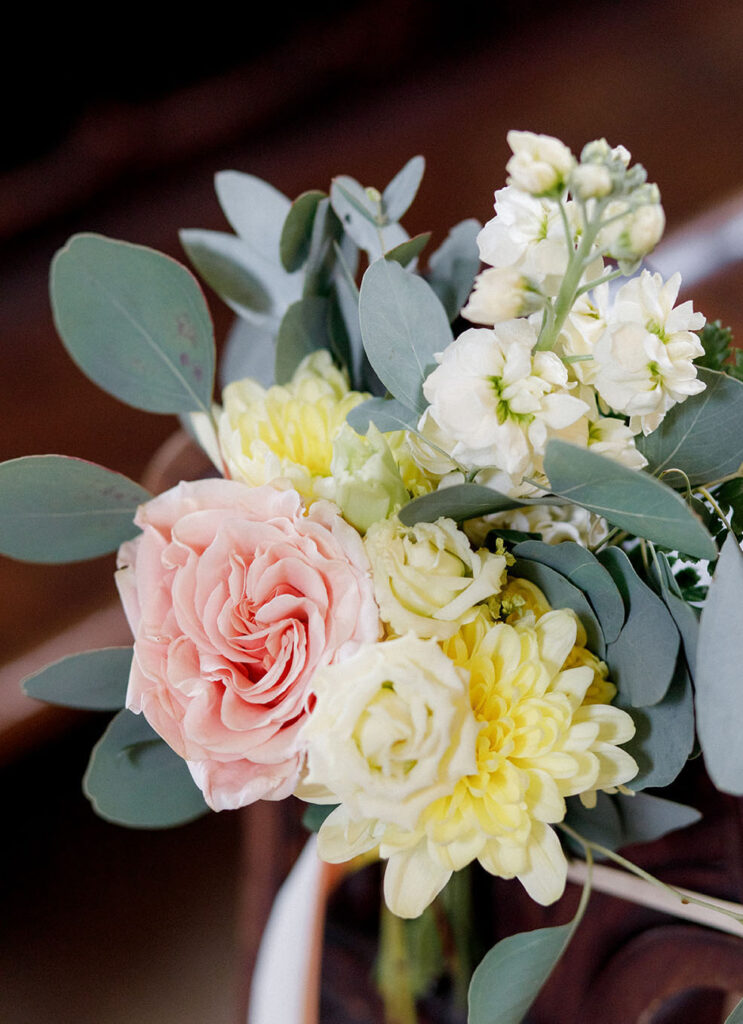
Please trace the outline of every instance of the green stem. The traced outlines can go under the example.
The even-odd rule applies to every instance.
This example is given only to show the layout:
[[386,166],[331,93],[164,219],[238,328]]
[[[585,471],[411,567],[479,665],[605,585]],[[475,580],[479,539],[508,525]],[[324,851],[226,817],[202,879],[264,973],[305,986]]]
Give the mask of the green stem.
[[602,284],[613,280],[622,275],[622,270],[618,269],[608,272],[601,277],[581,286],[577,291],[576,298],[577,298],[589,291],[596,288]]
[[737,913],[684,892],[662,881],[608,848],[597,843],[586,839],[563,822],[559,824],[559,828],[578,842],[586,852],[590,849],[604,857],[613,861],[625,869],[676,898],[684,905],[693,904],[731,918],[739,923],[743,923],[743,915]]
[[713,508],[730,533],[734,533],[732,527],[728,519],[721,509],[719,505],[707,489],[703,487],[698,487],[697,490]]
[[384,1007],[385,1024],[416,1024],[417,1018],[415,1003],[412,993],[412,983],[404,921],[391,912],[383,898],[381,908],[380,931],[380,946],[378,970],[378,984]]

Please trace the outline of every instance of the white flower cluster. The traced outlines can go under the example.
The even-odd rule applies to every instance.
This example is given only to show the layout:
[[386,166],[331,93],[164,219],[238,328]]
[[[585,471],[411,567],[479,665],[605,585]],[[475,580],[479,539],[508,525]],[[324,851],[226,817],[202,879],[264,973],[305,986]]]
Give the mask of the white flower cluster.
[[678,274],[668,281],[646,270],[629,280],[610,298],[608,281],[636,272],[642,259],[660,239],[665,221],[657,186],[648,183],[641,165],[630,166],[630,153],[599,140],[585,146],[579,161],[558,139],[526,132],[509,132],[508,141],[514,154],[508,162],[508,186],[495,193],[495,215],[477,236],[481,260],[489,266],[478,277],[461,315],[480,326],[468,329],[437,357],[438,365],[423,384],[428,406],[418,426],[426,442],[415,445],[416,458],[426,471],[439,477],[443,486],[468,478],[520,497],[549,487],[542,461],[548,440],[559,437],[640,470],[647,462],[635,446],[635,435],[655,430],[671,407],[704,389],[693,361],[704,352],[697,334],[705,319],[687,302],[674,306],[682,280]]

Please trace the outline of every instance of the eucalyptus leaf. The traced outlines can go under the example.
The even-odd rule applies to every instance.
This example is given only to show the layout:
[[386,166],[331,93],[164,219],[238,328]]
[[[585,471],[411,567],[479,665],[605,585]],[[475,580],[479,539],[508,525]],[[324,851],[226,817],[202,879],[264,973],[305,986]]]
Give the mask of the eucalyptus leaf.
[[566,823],[583,837],[613,850],[618,850],[625,846],[651,842],[673,831],[685,828],[701,820],[701,813],[692,807],[645,793],[639,792],[631,796],[620,794],[610,795],[599,791],[595,808],[585,808],[578,797],[572,797],[567,800]]
[[415,236],[386,252],[385,259],[397,261],[401,266],[406,267],[412,263],[421,253],[429,241],[431,236],[431,232],[427,232]]
[[729,534],[723,545],[702,613],[698,641],[698,653],[695,676],[696,694],[697,730],[707,770],[716,787],[724,792],[743,795],[743,746],[740,733],[743,720],[743,688],[741,677],[743,669],[743,630],[741,626],[741,610],[743,606],[743,555],[733,534]]
[[375,260],[408,239],[407,233],[398,223],[389,223],[379,210],[379,204],[374,203],[360,184],[348,176],[339,176],[333,180],[330,194],[331,204],[345,231],[361,249],[368,254],[370,261]]
[[164,828],[186,823],[206,813],[208,809],[201,793],[192,778],[186,764],[152,729],[142,715],[136,715],[124,709],[116,715],[93,750],[82,787],[99,815],[109,821],[136,828]]
[[302,194],[292,204],[282,229],[279,249],[281,262],[285,270],[290,273],[298,271],[309,255],[314,220],[319,203],[327,196],[323,191],[313,190]]
[[663,700],[656,705],[642,708],[633,708],[619,695],[615,700],[616,705],[622,707],[632,716],[636,729],[635,736],[622,746],[637,762],[639,769],[638,775],[626,784],[635,792],[649,788],[662,788],[674,781],[688,760],[694,745],[694,714],[692,686],[684,658],[680,657],[673,680]]
[[250,244],[252,249],[270,264],[278,266],[280,261],[280,243],[283,227],[291,207],[290,200],[272,185],[252,175],[235,171],[222,171],[215,176],[215,186],[218,199],[226,217],[236,233]]
[[356,390],[369,390],[364,384],[362,377],[365,355],[363,347],[359,317],[359,292],[350,270],[339,247],[335,247],[338,258],[333,284],[333,289],[343,320],[349,341],[350,355],[349,371],[351,385]]
[[743,1000],[741,1000],[734,1008],[725,1021],[724,1024],[743,1024]]
[[304,272],[303,296],[328,295],[335,274],[337,254],[343,233],[342,225],[332,209],[328,198],[322,198],[318,204],[313,222],[308,254]]
[[139,532],[133,521],[137,507],[152,497],[146,490],[124,476],[84,460],[56,455],[20,457],[0,464],[0,553],[10,557],[31,562],[60,563],[91,559],[115,550]]
[[614,545],[599,553],[599,560],[611,575],[624,600],[627,612],[626,621],[617,639],[609,645],[606,656],[612,678],[623,698],[634,707],[644,707],[656,704],[664,697],[674,676],[679,652],[680,637],[674,621],[665,604],[650,587],[640,579],[624,551]]
[[645,472],[627,468],[613,460],[562,441],[553,440],[548,443],[544,462],[545,470],[554,492],[599,515],[630,533],[695,557],[711,559],[716,557],[716,549],[713,539],[677,493]]
[[523,558],[518,558],[512,571],[514,575],[525,578],[535,584],[545,595],[553,608],[571,608],[577,615],[586,632],[588,648],[603,659],[606,652],[605,641],[598,618],[583,592],[561,574],[548,566],[539,562]]
[[411,158],[389,183],[382,194],[382,208],[387,219],[392,222],[399,221],[411,205],[418,191],[425,169],[425,160],[421,155]]
[[469,519],[522,507],[539,504],[560,505],[565,504],[562,499],[551,496],[544,498],[531,498],[524,500],[510,497],[484,485],[472,483],[464,483],[440,489],[432,493],[415,499],[403,508],[399,514],[401,521],[407,525],[413,525],[418,522],[432,522],[443,515],[459,522]]
[[340,303],[333,289],[327,301],[328,307],[326,326],[331,353],[336,363],[348,371],[349,379],[353,376],[353,362],[354,354],[352,350],[352,343]]
[[52,704],[94,710],[118,710],[124,706],[133,653],[131,647],[110,647],[67,656],[24,678],[21,685],[26,695]]
[[204,279],[235,313],[258,324],[276,325],[289,305],[301,296],[301,275],[289,275],[278,262],[270,262],[248,242],[241,238],[227,233],[195,229],[180,231],[180,240],[192,263]]
[[656,552],[656,556],[660,570],[654,576],[660,589],[661,596],[673,619],[680,634],[689,671],[693,679],[695,674],[697,659],[697,650],[699,631],[699,619],[695,610],[676,592],[678,588],[664,552]]
[[609,644],[616,640],[623,626],[625,617],[625,606],[617,586],[606,568],[582,545],[568,541],[553,545],[532,541],[527,541],[516,546],[513,552],[516,557],[528,558],[549,566],[565,577],[585,594],[599,620],[605,640]]
[[276,331],[241,318],[238,318],[230,330],[219,361],[219,380],[222,388],[235,381],[251,378],[266,388],[274,383]]
[[668,474],[665,479],[677,487],[686,487],[686,479],[679,474],[669,474],[672,469],[681,469],[693,486],[714,482],[738,472],[743,462],[743,383],[724,373],[698,367],[698,377],[707,385],[704,391],[672,407],[656,430],[646,437],[637,437],[636,446],[648,460],[647,471],[659,476],[664,473]]
[[370,423],[374,423],[381,432],[404,430],[415,430],[417,423],[417,415],[396,401],[380,398],[372,398],[353,408],[348,414],[346,418],[350,426],[360,434],[366,434]]
[[359,313],[364,347],[372,367],[389,392],[403,404],[421,414],[427,406],[422,389],[424,379],[435,366],[435,353],[442,351],[452,342],[453,336],[443,308],[433,292],[421,278],[407,272],[394,261],[378,260],[369,267],[364,276],[360,291]]
[[443,305],[450,321],[454,320],[465,303],[473,287],[474,279],[480,268],[480,261],[477,243],[477,238],[482,226],[478,220],[468,218],[452,228],[444,242],[430,257],[427,280]]
[[302,816],[302,825],[310,832],[318,832],[327,817],[337,808],[338,804],[307,804]]
[[54,257],[51,270],[51,299],[56,327],[71,358],[95,384],[134,407],[157,413],[180,413],[201,409],[209,412],[213,389],[215,354],[213,326],[202,291],[192,273],[174,260],[154,250],[90,234],[74,235]]
[[281,322],[278,335],[276,350],[275,375],[276,383],[283,384],[289,382],[302,359],[318,349],[330,347],[330,339],[328,331],[328,300],[318,296],[308,296],[290,306]]

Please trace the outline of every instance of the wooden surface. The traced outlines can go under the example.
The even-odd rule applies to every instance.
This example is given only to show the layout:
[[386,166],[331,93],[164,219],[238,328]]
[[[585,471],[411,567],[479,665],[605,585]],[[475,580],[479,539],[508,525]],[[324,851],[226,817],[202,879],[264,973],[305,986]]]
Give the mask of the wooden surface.
[[[555,133],[576,149],[596,135],[627,146],[661,188],[671,232],[743,189],[743,7],[664,0],[581,4],[385,2],[328,7],[296,27],[276,28],[269,47],[240,61],[238,46],[228,46],[233,61],[149,95],[81,98],[66,127],[33,162],[8,163],[0,181],[0,329],[4,358],[0,384],[0,459],[47,451],[82,456],[140,479],[155,448],[174,431],[175,421],[131,410],[96,390],[69,361],[55,335],[47,298],[47,270],[53,253],[73,231],[97,231],[179,255],[178,227],[226,228],[212,191],[212,173],[231,167],[264,177],[292,197],[343,172],[382,187],[409,156],[422,151],[429,164],[420,195],[405,222],[411,233],[433,229],[435,247],[458,219],[492,213],[492,191],[503,184],[508,127]],[[169,834],[127,833],[93,820],[75,782],[101,722],[84,717],[63,740],[7,761],[2,780],[14,793],[6,815],[2,874],[13,879],[18,898],[0,924],[1,1018],[11,1024],[107,1022],[122,1019],[204,1021],[203,1005],[182,996],[193,988],[213,996],[213,1024],[234,1016],[224,988],[244,993],[244,951],[253,948],[267,904],[268,881],[235,900],[233,883],[246,857],[265,859],[271,816],[256,810],[243,815],[253,847],[242,845],[240,818],[220,816]],[[27,566],[0,558],[0,665],[19,657],[113,598],[112,557],[72,567]],[[534,1024],[593,1024],[580,1001],[591,998],[597,964],[608,965],[640,931],[670,923],[602,897],[591,907],[584,932],[534,1014]],[[672,879],[740,899],[740,843],[736,809],[728,802],[722,832],[690,850],[688,837],[670,842]],[[738,263],[693,289],[694,304],[710,317],[720,317],[743,333],[743,271]],[[495,889],[493,912],[503,929],[568,918],[572,895],[545,918],[508,883]],[[218,952],[219,969],[183,944],[180,963],[162,963],[162,935],[202,929]],[[343,918],[331,924],[340,938],[326,968],[337,980],[324,996],[332,1024],[349,973],[342,965]],[[140,1010],[119,1018],[110,1007],[111,986]],[[232,317],[211,295],[218,337],[222,340]],[[648,974],[660,976],[669,959],[662,941]],[[148,859],[159,866],[154,889],[141,883]],[[78,41],[61,33],[54,50],[80,49]],[[0,704],[17,685],[5,675]],[[42,82],[51,98],[56,82]],[[370,953],[361,932],[359,952]]]

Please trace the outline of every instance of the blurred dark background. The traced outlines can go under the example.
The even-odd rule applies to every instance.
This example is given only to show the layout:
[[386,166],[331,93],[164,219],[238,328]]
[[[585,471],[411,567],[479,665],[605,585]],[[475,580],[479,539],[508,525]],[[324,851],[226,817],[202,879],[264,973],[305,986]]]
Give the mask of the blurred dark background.
[[[381,188],[412,154],[424,153],[428,172],[405,224],[411,234],[433,229],[433,249],[463,217],[490,218],[493,191],[504,183],[509,127],[556,134],[576,151],[595,136],[626,145],[661,187],[670,234],[737,195],[743,188],[743,6],[734,3],[700,4],[683,0],[593,0],[431,3],[419,0],[325,3],[248,6],[235,16],[214,8],[156,19],[154,10],[119,9],[75,23],[64,7],[42,16],[30,6],[5,44],[11,52],[0,73],[5,100],[0,181],[0,341],[4,355],[0,384],[0,459],[51,451],[87,458],[139,479],[156,448],[175,430],[175,420],[135,411],[100,393],[71,363],[55,336],[47,294],[48,265],[56,249],[75,231],[93,231],[149,245],[183,259],[176,232],[182,227],[226,228],[211,185],[214,173],[230,167],[264,177],[292,198],[308,188],[327,188],[332,174],[347,173]],[[27,719],[9,663],[111,600],[113,558],[58,569],[0,560],[0,738],[6,813],[2,876],[7,891],[0,926],[0,1019],[12,1024],[118,1021],[232,1021],[241,970],[236,903],[244,822],[239,815],[214,817],[170,834],[127,833],[94,820],[78,790],[90,743],[105,724],[85,715]],[[695,306],[742,329],[741,264],[734,264],[694,289]],[[231,313],[209,294],[220,341],[231,324]]]

